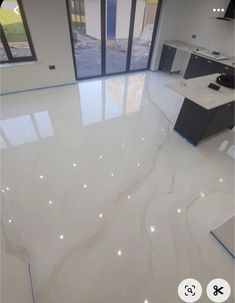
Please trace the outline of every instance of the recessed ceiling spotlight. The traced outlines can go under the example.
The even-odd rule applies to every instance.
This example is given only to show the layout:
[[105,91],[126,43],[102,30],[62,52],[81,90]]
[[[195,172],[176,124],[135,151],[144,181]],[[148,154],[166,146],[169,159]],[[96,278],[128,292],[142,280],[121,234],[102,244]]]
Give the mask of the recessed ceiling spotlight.
[[103,218],[103,214],[101,212],[99,215],[99,218]]
[[138,168],[140,165],[140,163],[137,163]]
[[221,11],[224,12],[226,10],[223,8],[221,8]]
[[43,179],[44,178],[43,175],[40,175],[40,179]]
[[63,238],[64,240],[64,235],[62,233],[60,236],[61,241]]
[[110,174],[113,178],[114,174],[113,171],[112,173],[111,171]]
[[151,232],[155,232],[156,229],[155,226],[149,226],[150,233]]
[[200,195],[203,199],[205,196],[206,195],[202,192],[201,191]]
[[8,223],[12,223],[12,220],[10,219],[9,218]]
[[118,250],[117,255],[120,256],[122,255],[122,251],[120,250]]
[[6,187],[6,190],[9,191],[11,189],[8,187]]
[[217,8],[217,12],[220,12],[220,8]]
[[4,189],[0,190],[4,193]]
[[103,156],[101,155],[99,155],[99,159],[103,159]]
[[50,206],[53,202],[51,200],[47,203],[49,203]]
[[216,12],[216,8],[213,8],[212,11],[215,12]]
[[220,177],[219,182],[223,182],[223,179],[221,178]]
[[126,146],[123,144],[120,146],[123,148]]
[[181,213],[181,209],[178,209],[177,212],[180,213]]
[[149,303],[149,301],[148,300],[144,300],[144,303]]
[[78,165],[75,163],[73,163],[73,167],[76,167]]
[[131,196],[129,195],[126,197],[129,199],[131,199]]
[[83,187],[86,188],[87,188],[87,184],[84,184]]
[[142,140],[145,140],[145,137],[142,137]]

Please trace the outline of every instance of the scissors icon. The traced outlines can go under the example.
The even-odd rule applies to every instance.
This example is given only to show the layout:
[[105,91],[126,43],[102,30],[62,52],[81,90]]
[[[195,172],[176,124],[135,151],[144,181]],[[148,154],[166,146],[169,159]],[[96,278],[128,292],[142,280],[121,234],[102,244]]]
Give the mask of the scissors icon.
[[220,287],[219,289],[217,285],[214,285],[213,288],[215,290],[213,294],[215,295],[213,296],[217,296],[218,294],[222,294],[223,295],[222,289],[225,287]]

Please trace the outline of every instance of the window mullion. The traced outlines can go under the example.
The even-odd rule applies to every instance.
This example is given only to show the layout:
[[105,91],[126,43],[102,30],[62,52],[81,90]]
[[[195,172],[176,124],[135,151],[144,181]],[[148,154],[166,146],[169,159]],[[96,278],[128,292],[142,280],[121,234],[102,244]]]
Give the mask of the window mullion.
[[12,62],[14,61],[14,56],[13,58],[11,50],[10,48],[6,37],[2,26],[0,23],[1,40],[7,56],[9,61]]

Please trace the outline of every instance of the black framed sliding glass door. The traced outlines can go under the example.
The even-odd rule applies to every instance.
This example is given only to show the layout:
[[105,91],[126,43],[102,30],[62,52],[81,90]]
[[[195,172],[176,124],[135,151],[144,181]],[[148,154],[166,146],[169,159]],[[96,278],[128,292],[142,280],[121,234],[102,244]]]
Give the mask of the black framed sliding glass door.
[[148,69],[150,65],[157,23],[161,4],[161,0],[67,0],[68,5],[74,58],[77,79],[85,79],[94,77]]

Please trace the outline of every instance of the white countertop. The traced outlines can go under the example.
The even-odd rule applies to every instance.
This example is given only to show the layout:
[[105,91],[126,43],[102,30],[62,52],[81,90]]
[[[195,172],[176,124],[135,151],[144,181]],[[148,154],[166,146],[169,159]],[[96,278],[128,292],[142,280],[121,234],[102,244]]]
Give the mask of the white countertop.
[[235,89],[228,88],[221,86],[218,92],[208,87],[209,83],[216,83],[216,78],[221,74],[213,74],[205,76],[194,78],[193,79],[183,80],[179,82],[175,82],[165,85],[176,92],[192,101],[201,106],[209,110],[233,101],[235,100]]
[[[207,53],[207,51],[204,47],[192,44],[177,40],[165,40],[164,43],[165,44],[186,52],[197,54],[197,55],[202,57],[209,58],[214,61],[230,66],[234,68],[235,66],[233,63],[234,63],[234,60],[227,58],[229,59],[221,60],[217,60],[215,56],[215,58],[211,57],[208,57],[206,53]],[[197,51],[198,49],[199,51],[199,52]]]
[[165,40],[164,43],[165,44],[187,52],[191,52],[190,53],[196,50],[197,49],[202,50],[206,48],[196,45],[192,44],[177,40]]

